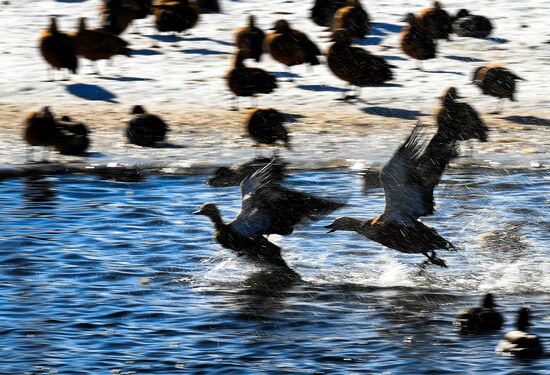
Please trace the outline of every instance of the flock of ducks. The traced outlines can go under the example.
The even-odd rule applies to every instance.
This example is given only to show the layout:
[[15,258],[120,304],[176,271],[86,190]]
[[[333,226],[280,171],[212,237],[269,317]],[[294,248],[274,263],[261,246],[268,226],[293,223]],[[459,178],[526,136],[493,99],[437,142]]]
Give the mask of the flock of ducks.
[[[369,220],[341,216],[325,227],[330,231],[352,231],[392,249],[409,254],[423,254],[426,258],[424,265],[433,264],[447,268],[447,263],[436,255],[436,249],[454,250],[454,246],[434,229],[418,221],[420,217],[434,214],[435,208],[434,191],[450,161],[458,156],[458,143],[472,139],[486,142],[488,129],[478,113],[469,104],[462,102],[456,88],[451,87],[440,97],[441,103],[436,115],[438,131],[429,139],[422,124],[418,124],[381,171],[380,178],[387,199],[383,214]],[[195,214],[207,216],[215,226],[214,237],[218,243],[238,256],[264,267],[273,268],[289,277],[298,279],[299,275],[289,267],[281,255],[281,248],[269,240],[270,234],[291,235],[296,227],[318,220],[342,207],[345,202],[296,191],[283,186],[285,165],[277,158],[261,158],[235,168],[220,168],[207,182],[214,187],[241,185],[242,210],[231,222],[225,222],[215,203],[205,203]],[[79,57],[95,61],[119,55],[130,56],[129,44],[119,37],[133,21],[153,15],[159,32],[183,32],[195,26],[204,11],[220,12],[218,1],[160,0],[154,3],[146,0],[106,0],[101,7],[102,23],[101,28],[87,29],[85,18],[81,18],[76,33],[59,32],[55,16],[40,37],[40,51],[51,68],[77,73]],[[323,54],[315,42],[284,19],[277,20],[269,34],[257,27],[254,16],[250,14],[247,25],[236,30],[234,63],[225,78],[234,99],[272,93],[277,87],[277,77],[263,69],[244,65],[248,58],[260,63],[264,52],[288,68],[302,64],[319,65]],[[332,44],[326,53],[326,64],[335,76],[357,89],[355,95],[344,95],[345,100],[359,97],[362,87],[382,84],[393,79],[395,66],[359,47],[353,45],[354,40],[365,37],[373,26],[370,16],[358,0],[316,0],[310,18],[318,25],[330,28]],[[493,26],[490,20],[462,9],[454,16],[449,15],[436,0],[433,5],[417,14],[409,13],[404,19],[409,25],[402,30],[400,42],[403,52],[420,63],[436,57],[438,39],[449,39],[453,33],[459,36],[486,38],[492,33]],[[29,145],[56,149],[63,154],[83,154],[90,143],[86,126],[65,116],[56,119],[48,107],[27,116],[24,137]],[[256,108],[247,115],[245,123],[249,136],[259,144],[291,146],[284,114],[273,108]],[[523,79],[503,66],[494,64],[477,68],[473,73],[471,83],[479,87],[483,94],[515,101],[516,81]],[[134,106],[126,131],[128,141],[137,145],[149,147],[164,141],[169,127],[160,117],[146,112],[142,106]],[[529,310],[524,308],[519,311],[517,330],[507,334],[496,350],[524,357],[536,356],[543,352],[537,336],[527,333]],[[503,319],[495,310],[493,297],[489,294],[484,298],[482,306],[461,311],[456,321],[463,331],[479,332],[501,328]]]

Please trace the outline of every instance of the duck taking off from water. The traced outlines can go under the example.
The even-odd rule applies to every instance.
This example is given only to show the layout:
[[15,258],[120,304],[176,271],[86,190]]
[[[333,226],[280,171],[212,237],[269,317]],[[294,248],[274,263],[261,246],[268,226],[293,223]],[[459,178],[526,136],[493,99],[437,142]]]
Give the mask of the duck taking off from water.
[[294,277],[299,277],[286,263],[282,257],[280,247],[271,242],[265,237],[271,234],[286,235],[293,233],[295,227],[310,221],[318,220],[325,215],[341,207],[343,203],[314,196],[310,194],[289,189],[271,179],[273,161],[241,182],[242,204],[241,211],[234,220],[228,223],[224,222],[216,205],[212,203],[206,203],[195,214],[208,216],[215,225],[215,238],[219,244],[254,263],[273,268]]
[[422,216],[433,215],[435,207],[433,190],[437,186],[448,163],[457,155],[456,140],[450,137],[434,136],[428,145],[424,144],[423,128],[422,124],[417,124],[410,136],[401,146],[382,170],[380,177],[385,192],[386,204],[383,214],[370,220],[365,221],[349,217],[340,217],[326,227],[331,232],[338,230],[355,231],[371,240],[404,253],[414,254],[419,253],[424,255],[428,258],[425,264],[429,262],[447,268],[444,260],[436,256],[435,249],[454,250],[454,246],[448,241],[439,235],[435,229],[427,226],[417,220]]

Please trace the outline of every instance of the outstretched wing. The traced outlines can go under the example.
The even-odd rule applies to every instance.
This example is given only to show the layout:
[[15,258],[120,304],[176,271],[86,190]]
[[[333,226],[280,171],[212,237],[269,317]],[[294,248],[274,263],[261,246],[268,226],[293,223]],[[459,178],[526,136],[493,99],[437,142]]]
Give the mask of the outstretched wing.
[[456,141],[435,135],[426,147],[423,132],[423,126],[419,123],[408,138],[400,147],[382,171],[381,178],[385,193],[386,201],[385,214],[387,218],[395,222],[408,224],[422,216],[433,214],[435,206],[433,192],[450,160],[456,156]]

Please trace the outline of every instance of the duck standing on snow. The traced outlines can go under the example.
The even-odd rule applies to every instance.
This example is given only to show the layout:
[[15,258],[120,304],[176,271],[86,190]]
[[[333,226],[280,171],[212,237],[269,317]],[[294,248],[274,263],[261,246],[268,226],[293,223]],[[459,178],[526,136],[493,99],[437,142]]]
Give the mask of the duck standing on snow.
[[286,175],[286,168],[287,164],[278,158],[257,158],[245,163],[231,167],[219,167],[207,181],[207,184],[214,187],[220,187],[239,186],[243,180],[263,168],[272,161],[272,165],[269,169],[270,174],[269,179],[273,182],[280,183]]
[[480,306],[467,308],[461,310],[456,317],[455,324],[460,327],[462,332],[467,333],[471,333],[482,332],[501,329],[503,322],[502,315],[493,308],[496,306],[492,293],[487,293],[483,298]]
[[265,43],[267,49],[275,60],[287,66],[288,69],[293,66],[302,64],[319,65],[320,62],[317,56],[321,56],[321,52],[316,44],[308,38],[306,34],[298,30],[292,29],[287,21],[282,19],[275,22],[273,29],[275,31],[267,35]]
[[103,59],[108,60],[117,55],[122,55],[130,57],[130,50],[126,41],[115,35],[107,32],[101,29],[87,29],[86,24],[86,18],[82,17],[79,21],[78,31],[74,35],[77,54],[91,61],[97,74],[98,73],[96,61]]
[[286,148],[290,149],[290,139],[287,130],[284,125],[284,115],[276,109],[270,108],[257,108],[251,112],[246,121],[246,124],[248,133],[253,140],[259,144],[272,145],[278,141],[282,141]]
[[241,183],[242,203],[241,211],[234,220],[228,223],[224,222],[216,205],[212,203],[207,203],[199,210],[193,213],[208,216],[215,225],[215,238],[219,244],[250,261],[260,265],[274,268],[289,276],[294,277],[299,277],[286,263],[281,255],[281,249],[264,236],[272,234],[287,235],[292,233],[297,225],[303,224],[307,221],[314,221],[341,207],[342,203],[329,200],[289,189],[270,179],[271,163],[247,178]]
[[526,307],[519,309],[517,323],[517,330],[508,332],[496,347],[496,352],[502,354],[510,354],[522,358],[534,358],[543,354],[544,350],[542,344],[537,336],[532,333],[528,333],[528,327],[530,326],[529,319],[530,310]]
[[42,31],[40,38],[40,50],[43,57],[50,66],[55,70],[66,69],[73,73],[76,73],[78,64],[76,49],[74,39],[69,34],[63,33],[58,30],[56,17],[51,17],[49,27]]
[[[476,69],[473,74],[472,83],[479,87],[483,94],[503,99],[507,98],[511,101],[515,101],[516,83],[517,80],[524,80],[506,67],[495,64],[493,65],[483,66]],[[498,114],[502,109],[502,100],[500,100],[500,107],[497,111]]]
[[335,14],[339,9],[346,6],[347,0],[315,0],[314,6],[311,10],[311,14],[310,16],[314,23],[320,26],[331,28]]
[[89,132],[88,128],[82,123],[73,121],[69,116],[64,116],[58,121],[56,121],[56,130],[54,142],[54,147],[60,154],[67,155],[83,155],[90,145]]
[[[258,94],[263,93],[265,94],[270,93],[277,87],[276,77],[261,68],[247,67],[244,64],[246,53],[242,51],[238,51],[235,56],[235,61],[234,66],[228,73],[225,78],[230,89],[235,96],[235,99],[240,96],[247,97],[253,97]],[[234,109],[238,109],[238,105],[232,108]]]
[[53,147],[56,131],[56,122],[52,113],[48,107],[44,107],[38,112],[29,113],[24,122],[24,128],[23,137],[29,146],[30,146],[28,158],[30,160],[32,159],[33,147],[44,147],[47,149]]
[[101,28],[105,31],[117,35],[119,35],[123,33],[137,16],[137,9],[135,9],[129,1],[117,0],[104,0],[102,4],[99,7],[101,22]]
[[200,9],[194,4],[189,4],[189,0],[161,0],[153,5],[156,29],[160,32],[172,32],[179,33],[192,28],[197,24],[200,18]]
[[133,107],[131,112],[134,116],[130,121],[126,130],[126,136],[130,143],[141,146],[150,147],[160,142],[164,141],[166,134],[169,130],[168,125],[158,116],[146,112],[142,106],[137,105]]
[[265,34],[262,30],[255,25],[255,17],[252,15],[249,16],[249,22],[247,26],[239,28],[236,32],[235,37],[235,43],[240,52],[241,50],[246,58],[251,58],[258,62],[260,61],[263,49]]
[[479,15],[471,15],[468,10],[464,9],[460,9],[455,18],[453,25],[453,29],[455,33],[459,36],[464,37],[483,38],[487,38],[491,33],[493,29],[493,26],[490,20],[486,17]]
[[409,13],[404,20],[410,25],[403,29],[400,40],[401,46],[405,54],[418,61],[418,69],[422,69],[422,60],[434,59],[436,56],[436,43],[431,33],[421,26],[417,17],[413,14]]
[[439,249],[454,250],[454,245],[439,235],[435,229],[427,226],[418,220],[421,216],[432,215],[435,209],[433,190],[438,184],[447,165],[457,155],[455,139],[442,137],[434,138],[426,147],[423,142],[422,125],[418,124],[408,138],[401,146],[382,170],[380,177],[385,192],[386,204],[383,214],[370,220],[365,221],[349,217],[340,217],[327,227],[330,233],[339,230],[354,231],[375,242],[404,253],[415,254],[423,254],[428,258],[424,264],[429,262],[447,268],[444,260],[436,256],[435,250]]
[[338,29],[333,34],[332,39],[335,43],[329,49],[327,55],[327,63],[330,69],[336,76],[352,85],[357,87],[358,91],[356,96],[346,95],[344,99],[353,98],[359,96],[361,87],[383,83],[392,79],[393,75],[390,65],[382,58],[371,54],[362,48],[351,46],[352,41],[350,33],[344,29]]
[[429,31],[435,39],[449,39],[449,36],[453,29],[453,19],[441,6],[440,1],[434,1],[432,6],[421,11],[417,17],[419,21],[420,26]]
[[475,138],[482,142],[486,142],[488,129],[476,110],[467,103],[458,102],[457,99],[461,98],[458,93],[456,88],[450,86],[441,98],[442,103],[436,114],[438,128],[438,132],[460,141],[464,141]]
[[339,29],[343,29],[347,30],[352,38],[364,38],[372,27],[369,16],[362,6],[359,0],[347,0],[347,5],[337,11],[334,17],[332,30],[335,31]]

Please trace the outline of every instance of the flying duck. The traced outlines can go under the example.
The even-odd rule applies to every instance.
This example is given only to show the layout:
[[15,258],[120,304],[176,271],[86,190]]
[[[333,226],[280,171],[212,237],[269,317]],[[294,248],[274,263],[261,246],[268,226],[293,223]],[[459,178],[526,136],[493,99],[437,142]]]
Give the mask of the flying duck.
[[275,60],[285,65],[289,68],[295,65],[305,64],[316,65],[320,64],[318,57],[322,54],[317,45],[312,41],[303,32],[291,28],[289,22],[283,19],[279,19],[275,24],[272,30],[274,31],[266,36],[265,44],[267,49]]
[[29,146],[30,146],[28,158],[30,162],[32,158],[33,147],[44,147],[47,149],[53,146],[56,133],[56,121],[49,107],[44,107],[38,112],[29,113],[24,122],[24,126],[23,137]]
[[458,93],[456,88],[450,87],[440,99],[442,103],[436,114],[438,129],[438,133],[443,133],[456,140],[463,141],[475,138],[482,142],[486,142],[488,129],[484,122],[480,117],[476,110],[467,103],[458,102],[457,99],[461,98]]
[[251,112],[246,121],[247,132],[254,141],[260,144],[272,145],[278,141],[282,141],[287,149],[291,149],[288,132],[284,125],[285,119],[284,114],[273,108],[256,108]]
[[340,29],[344,29],[348,31],[352,38],[364,38],[367,34],[372,26],[369,16],[362,6],[359,0],[347,0],[347,5],[339,9],[334,16],[333,27],[332,26],[333,31]]
[[349,31],[342,29],[338,29],[333,34],[332,39],[335,43],[328,48],[327,59],[327,63],[331,71],[339,78],[356,87],[358,92],[356,96],[350,95],[346,95],[344,99],[353,98],[360,95],[360,88],[375,84],[380,84],[390,80],[394,77],[391,69],[392,65],[388,64],[383,58],[373,55],[364,49],[352,46],[352,39]]
[[464,9],[460,9],[455,18],[453,25],[453,30],[457,35],[462,37],[485,38],[489,36],[493,30],[493,26],[491,22],[487,17],[479,15],[471,15],[468,10]]
[[[42,31],[39,44],[41,53],[46,62],[55,70],[66,69],[73,73],[76,73],[78,64],[76,49],[74,39],[69,34],[63,33],[58,30],[56,17],[51,17],[49,27]],[[52,78],[56,78],[54,74]]]
[[255,25],[255,17],[251,14],[249,17],[249,22],[247,26],[239,28],[235,35],[235,43],[238,49],[243,52],[245,58],[251,58],[258,62],[260,61],[263,49],[265,34],[262,30]]
[[[242,51],[238,51],[235,56],[234,66],[227,74],[225,78],[230,90],[232,91],[235,96],[234,99],[240,96],[247,97],[253,97],[258,94],[262,93],[267,94],[272,92],[277,86],[276,77],[263,69],[252,67],[246,67],[244,64],[246,53]],[[233,106],[233,110],[238,108],[238,101],[237,106]]]
[[489,293],[482,298],[480,306],[462,309],[457,315],[454,324],[460,327],[461,331],[465,333],[471,333],[488,331],[501,329],[503,322],[502,315],[493,308],[498,305],[495,305],[493,294]]
[[82,123],[73,121],[69,116],[63,116],[60,120],[56,121],[56,130],[54,142],[54,147],[60,154],[67,155],[83,155],[90,145],[89,134],[90,133],[87,127]]
[[209,217],[215,226],[215,238],[219,244],[250,261],[260,265],[274,268],[286,274],[297,277],[296,273],[287,265],[281,255],[281,249],[265,237],[271,234],[288,235],[292,233],[295,227],[308,221],[314,221],[341,207],[342,203],[317,197],[307,193],[291,190],[270,179],[272,162],[241,182],[242,204],[241,211],[234,220],[228,223],[224,222],[216,205],[212,203],[207,203],[199,210],[193,213]]
[[500,354],[510,354],[522,358],[534,358],[543,354],[544,350],[542,344],[537,336],[532,333],[528,333],[529,321],[530,310],[526,307],[519,309],[517,323],[517,330],[508,332],[496,347],[496,352]]
[[264,168],[268,164],[273,161],[273,163],[269,171],[271,173],[270,177],[270,181],[280,183],[284,178],[286,174],[286,163],[277,158],[273,159],[269,158],[255,158],[255,159],[240,165],[230,167],[219,167],[207,181],[207,184],[214,187],[220,187],[239,186],[244,179],[250,176],[260,169]]
[[417,17],[419,21],[420,26],[429,31],[435,39],[449,39],[449,36],[452,31],[453,18],[442,8],[439,1],[434,1],[432,6],[421,11]]
[[436,43],[431,33],[421,26],[417,17],[413,14],[409,13],[404,20],[410,25],[406,27],[402,30],[400,42],[401,42],[401,46],[405,54],[418,61],[418,69],[422,70],[422,60],[434,59],[436,56]]
[[433,215],[435,207],[433,190],[437,186],[448,163],[457,155],[455,139],[442,137],[433,137],[429,144],[425,146],[422,124],[417,124],[412,133],[383,168],[380,176],[386,197],[386,206],[382,215],[369,220],[361,220],[350,217],[340,217],[326,227],[331,232],[338,230],[354,231],[375,242],[404,253],[425,255],[427,259],[424,264],[432,263],[447,268],[444,260],[436,256],[435,249],[453,250],[455,246],[438,234],[435,229],[427,226],[418,220],[422,216]]
[[98,60],[104,59],[108,60],[117,55],[122,55],[130,57],[128,45],[129,45],[126,41],[116,35],[107,32],[101,29],[87,29],[86,24],[86,18],[80,17],[78,31],[74,35],[77,54],[91,61],[95,71],[98,72],[95,62]]
[[133,107],[131,112],[134,116],[129,122],[126,131],[126,135],[129,142],[141,146],[150,147],[159,142],[163,142],[165,138],[166,134],[169,130],[168,125],[158,116],[146,112],[142,106],[137,105]]
[[193,28],[198,23],[200,16],[200,9],[194,4],[189,4],[189,0],[162,0],[153,4],[155,20],[155,25],[158,31],[163,32],[181,32]]
[[[515,101],[516,83],[517,80],[525,80],[503,66],[494,64],[485,66],[479,67],[473,73],[472,83],[480,88],[483,94],[495,97],[501,99],[510,99],[510,101]],[[500,100],[500,107],[502,107],[502,100]],[[503,109],[499,108],[498,113]]]
[[346,5],[347,1],[345,0],[315,0],[314,6],[311,10],[311,18],[317,25],[326,27],[331,28],[335,14],[338,10]]

